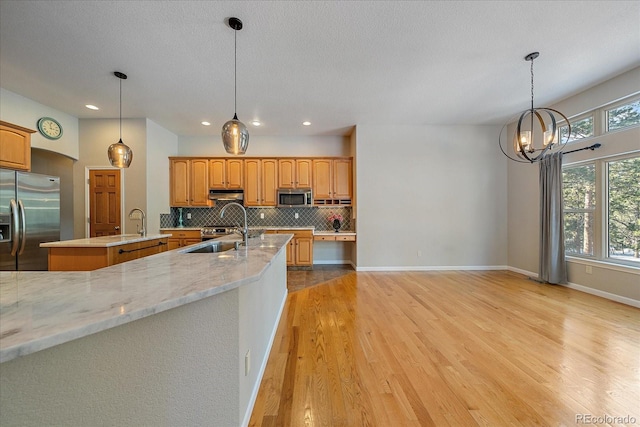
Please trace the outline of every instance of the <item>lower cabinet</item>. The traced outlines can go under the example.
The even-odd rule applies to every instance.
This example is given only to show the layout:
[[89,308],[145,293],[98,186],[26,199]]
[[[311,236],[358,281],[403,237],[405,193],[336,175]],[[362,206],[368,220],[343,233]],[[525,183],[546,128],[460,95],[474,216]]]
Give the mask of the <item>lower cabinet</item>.
[[267,230],[266,233],[277,234],[293,234],[294,238],[289,243],[287,247],[287,266],[298,266],[311,267],[313,264],[313,230],[285,229],[280,229],[278,230]]
[[49,262],[49,271],[90,271],[152,255],[166,251],[168,246],[168,238],[160,238],[150,240],[107,247],[49,247],[48,264]]
[[182,230],[178,231],[174,230],[161,230],[161,234],[169,234],[173,235],[168,239],[168,250],[171,250],[191,245],[202,241],[201,234],[201,230]]

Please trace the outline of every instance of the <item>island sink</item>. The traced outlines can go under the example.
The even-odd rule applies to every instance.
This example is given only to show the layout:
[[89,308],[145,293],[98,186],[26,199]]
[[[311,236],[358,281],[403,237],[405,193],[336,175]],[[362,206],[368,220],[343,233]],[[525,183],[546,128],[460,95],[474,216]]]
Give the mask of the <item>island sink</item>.
[[231,241],[224,241],[226,242],[217,241],[205,246],[200,246],[190,250],[186,250],[181,253],[216,253],[228,251],[233,249],[237,250],[241,242]]

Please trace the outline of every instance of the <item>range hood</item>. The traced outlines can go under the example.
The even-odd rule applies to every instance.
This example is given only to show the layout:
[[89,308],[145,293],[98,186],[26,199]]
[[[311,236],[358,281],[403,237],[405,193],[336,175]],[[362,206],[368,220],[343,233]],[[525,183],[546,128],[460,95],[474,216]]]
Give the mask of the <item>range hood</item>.
[[244,192],[240,189],[209,189],[209,200],[224,200],[243,201],[244,197]]

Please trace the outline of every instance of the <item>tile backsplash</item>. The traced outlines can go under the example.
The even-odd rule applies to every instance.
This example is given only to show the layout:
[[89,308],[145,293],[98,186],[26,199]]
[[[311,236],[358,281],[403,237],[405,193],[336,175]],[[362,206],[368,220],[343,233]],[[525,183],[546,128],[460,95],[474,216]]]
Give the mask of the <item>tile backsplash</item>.
[[[321,207],[279,208],[275,207],[255,207],[246,208],[249,227],[306,227],[313,226],[317,230],[333,230],[331,222],[327,219],[331,213],[341,214],[344,219],[340,230],[351,230],[351,207],[333,206]],[[202,227],[212,225],[241,225],[243,221],[243,214],[240,208],[230,206],[225,212],[224,218],[220,218],[220,212],[222,208],[229,201],[218,201],[215,207],[209,208],[186,207],[182,209],[183,223],[185,227]],[[160,228],[169,228],[178,226],[179,210],[172,207],[170,214],[160,214]],[[190,212],[192,219],[186,219]],[[262,213],[265,218],[260,218]],[[298,219],[294,216],[298,213]]]

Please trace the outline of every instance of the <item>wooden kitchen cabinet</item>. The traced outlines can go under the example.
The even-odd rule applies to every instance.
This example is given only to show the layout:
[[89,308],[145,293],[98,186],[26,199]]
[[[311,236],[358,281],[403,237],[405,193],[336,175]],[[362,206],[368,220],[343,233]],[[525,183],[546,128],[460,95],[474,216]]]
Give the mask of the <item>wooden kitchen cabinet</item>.
[[287,229],[279,229],[277,230],[267,230],[266,233],[277,234],[293,234],[294,236],[287,246],[287,266],[296,267],[312,267],[313,263],[313,230]]
[[31,134],[36,131],[6,122],[0,120],[0,167],[9,169],[29,171],[31,168]]
[[48,247],[48,267],[49,271],[90,271],[118,264],[167,251],[169,246],[167,238],[162,237],[157,239],[151,239],[139,242],[129,243],[114,246],[104,247]]
[[245,206],[276,206],[276,194],[278,182],[278,167],[276,159],[246,159],[244,163],[244,202]]
[[215,159],[209,159],[209,188],[230,189],[243,189],[244,177],[244,159],[239,159],[213,158]]
[[312,188],[312,159],[307,159],[287,158],[278,160],[278,187],[291,189],[300,188]]
[[191,245],[202,241],[201,234],[201,230],[161,230],[161,234],[169,234],[173,235],[168,239],[168,250],[171,250]]
[[314,235],[314,241],[347,241],[355,242],[356,240],[356,236],[352,234],[347,235],[343,234],[336,233],[335,235],[328,235],[324,234],[318,235]]
[[347,206],[352,204],[352,160],[349,158],[334,159],[330,158],[324,158],[320,159],[314,159],[312,165],[313,191],[314,205],[340,205]]
[[209,162],[207,158],[170,158],[170,205],[178,207],[191,206],[196,206],[203,207],[210,206],[209,195],[209,183],[208,168]]

